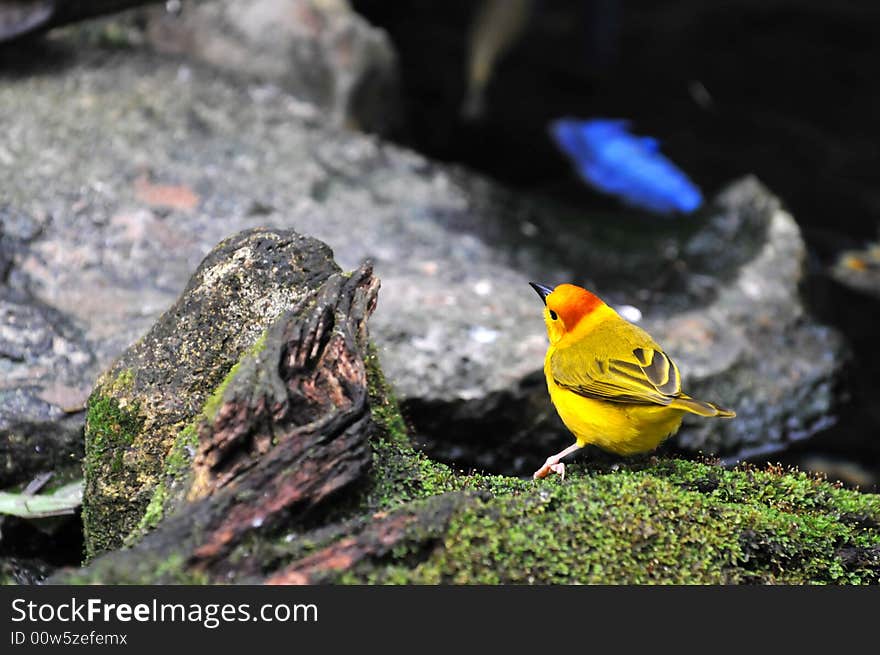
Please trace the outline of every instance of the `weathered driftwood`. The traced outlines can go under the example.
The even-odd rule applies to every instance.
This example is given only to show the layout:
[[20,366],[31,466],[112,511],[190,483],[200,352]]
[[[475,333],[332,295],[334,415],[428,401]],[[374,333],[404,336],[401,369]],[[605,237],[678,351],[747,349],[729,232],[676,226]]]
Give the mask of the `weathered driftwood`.
[[[260,343],[244,355],[214,399],[215,406],[197,418],[198,443],[190,466],[168,470],[156,486],[162,491],[146,511],[168,516],[153,526],[144,525],[128,537],[135,549],[118,554],[124,559],[137,558],[136,551],[162,552],[182,564],[189,573],[210,575],[229,566],[225,559],[234,548],[267,534],[308,524],[332,507],[369,469],[372,459],[369,443],[372,426],[369,410],[365,356],[367,345],[366,321],[375,306],[379,283],[367,264],[350,275],[334,273],[294,307],[282,313],[266,332]],[[90,480],[90,488],[100,488],[101,480]],[[114,529],[125,530],[124,523]]]
[[199,436],[199,451],[194,463],[195,481],[188,497],[205,504],[209,516],[191,556],[199,566],[211,566],[242,541],[259,533],[306,521],[361,478],[371,462],[369,440],[371,424],[367,400],[367,378],[363,355],[366,347],[365,321],[375,306],[378,283],[367,266],[347,278],[337,274],[329,279],[307,306],[283,315],[270,330],[263,352],[245,364],[233,380],[213,423],[204,425]]
[[[183,487],[180,470],[188,471],[202,422],[214,418],[223,390],[231,380],[233,370],[255,366],[246,362],[268,330],[286,311],[314,302],[313,295],[333,276],[341,275],[330,250],[322,243],[287,230],[252,229],[220,242],[204,259],[176,303],[101,376],[92,393],[87,410],[84,519],[87,552],[90,556],[122,546],[124,537],[140,525],[151,502],[153,518]],[[218,476],[226,465],[223,445],[214,453],[205,450],[203,470],[209,471],[218,457]],[[266,387],[266,393],[282,394],[280,390]],[[262,393],[261,389],[251,389],[248,393]]]

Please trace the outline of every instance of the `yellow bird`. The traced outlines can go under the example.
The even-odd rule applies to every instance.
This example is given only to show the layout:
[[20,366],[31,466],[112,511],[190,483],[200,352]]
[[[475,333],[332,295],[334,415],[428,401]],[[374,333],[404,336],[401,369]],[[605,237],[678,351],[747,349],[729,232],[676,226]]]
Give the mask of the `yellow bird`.
[[565,466],[560,460],[589,443],[618,454],[628,455],[650,451],[679,429],[683,415],[688,412],[706,417],[733,418],[735,413],[709,402],[694,399],[682,392],[679,369],[647,332],[627,321],[595,295],[583,288],[570,284],[562,284],[553,289],[540,284],[530,283],[545,303],[544,318],[550,343],[545,359],[544,370],[551,399],[564,424],[575,435],[576,443],[550,458],[533,475],[536,480],[554,472],[564,478]]

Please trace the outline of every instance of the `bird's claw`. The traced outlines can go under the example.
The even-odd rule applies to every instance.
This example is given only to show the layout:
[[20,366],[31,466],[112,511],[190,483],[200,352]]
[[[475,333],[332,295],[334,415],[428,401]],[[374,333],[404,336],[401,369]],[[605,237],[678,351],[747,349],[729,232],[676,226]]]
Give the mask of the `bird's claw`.
[[562,482],[565,478],[565,463],[559,462],[550,467],[550,470],[559,475]]
[[557,461],[550,459],[537,471],[533,475],[533,479],[543,479],[551,473],[555,473],[560,476],[560,480],[564,480],[565,476],[565,464]]

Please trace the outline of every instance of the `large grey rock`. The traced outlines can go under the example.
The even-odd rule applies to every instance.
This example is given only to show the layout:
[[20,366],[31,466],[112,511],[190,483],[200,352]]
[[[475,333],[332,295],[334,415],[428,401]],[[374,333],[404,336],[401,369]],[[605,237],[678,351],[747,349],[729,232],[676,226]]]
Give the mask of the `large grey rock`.
[[28,296],[0,289],[0,488],[24,480],[29,474],[41,471],[52,471],[63,465],[77,466],[82,453],[82,415],[91,377],[93,358],[80,331],[61,313]]
[[175,11],[167,11],[165,5],[145,8],[82,26],[81,31],[92,39],[131,44],[147,44],[158,52],[185,57],[208,64],[254,82],[274,85],[315,106],[333,125],[352,127],[378,133],[386,133],[399,125],[401,104],[396,53],[386,33],[368,22],[354,11],[347,0],[192,0],[178,5]]
[[0,88],[1,161],[14,162],[0,181],[0,193],[19,216],[48,217],[41,231],[16,258],[15,270],[40,302],[56,309],[80,328],[96,363],[79,368],[85,386],[174,302],[201,259],[217,243],[234,232],[257,226],[291,228],[329,243],[342,267],[350,270],[370,257],[383,284],[378,309],[370,324],[385,369],[428,451],[464,464],[527,472],[569,439],[550,407],[540,374],[545,344],[539,303],[527,281],[586,283],[611,303],[638,305],[650,330],[678,361],[690,391],[738,410],[737,420],[686,425],[677,443],[684,448],[732,454],[755,448],[776,447],[811,433],[830,416],[840,343],[836,335],[805,315],[796,287],[802,273],[803,245],[796,224],[767,190],[753,179],[735,183],[700,217],[672,222],[628,216],[575,216],[545,202],[521,198],[471,174],[435,165],[414,154],[361,135],[329,129],[291,96],[270,88],[232,83],[211,70],[133,52],[122,55],[83,50],[60,73],[36,73],[4,81]]
[[95,371],[93,354],[82,332],[67,316],[33,297],[27,290],[25,280],[13,267],[16,255],[24,258],[28,243],[40,233],[40,223],[0,207],[0,345],[0,488],[21,481],[32,473],[77,465],[82,454],[82,411]]
[[354,11],[347,0],[255,0],[245,3],[231,0],[185,4],[179,17],[165,15],[149,24],[148,37],[157,48],[179,50],[226,69],[277,84],[289,92],[326,110],[332,123],[383,133],[392,129],[400,117],[400,99],[396,55],[390,40],[384,31],[371,25]]
[[[401,104],[396,54],[387,34],[358,15],[347,0],[192,0],[170,4],[156,0],[82,0],[74,3],[60,0],[21,0],[0,5],[0,42],[110,13],[114,15],[77,26],[78,33],[88,40],[127,46],[146,44],[165,54],[184,55],[254,81],[276,85],[326,112],[331,123],[384,134],[395,128],[400,120]],[[118,13],[139,5],[149,5],[141,9]]]

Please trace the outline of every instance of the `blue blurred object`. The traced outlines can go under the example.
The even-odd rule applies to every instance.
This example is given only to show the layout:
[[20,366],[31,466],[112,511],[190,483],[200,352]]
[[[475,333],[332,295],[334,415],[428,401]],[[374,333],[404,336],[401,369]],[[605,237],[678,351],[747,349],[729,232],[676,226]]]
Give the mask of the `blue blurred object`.
[[567,118],[553,121],[550,131],[557,144],[575,163],[581,177],[596,189],[617,196],[630,205],[660,214],[669,214],[674,212],[691,213],[702,205],[702,196],[698,187],[680,170],[659,152],[659,142],[654,138],[631,135],[628,130],[629,121],[617,119],[602,119],[580,120]]

